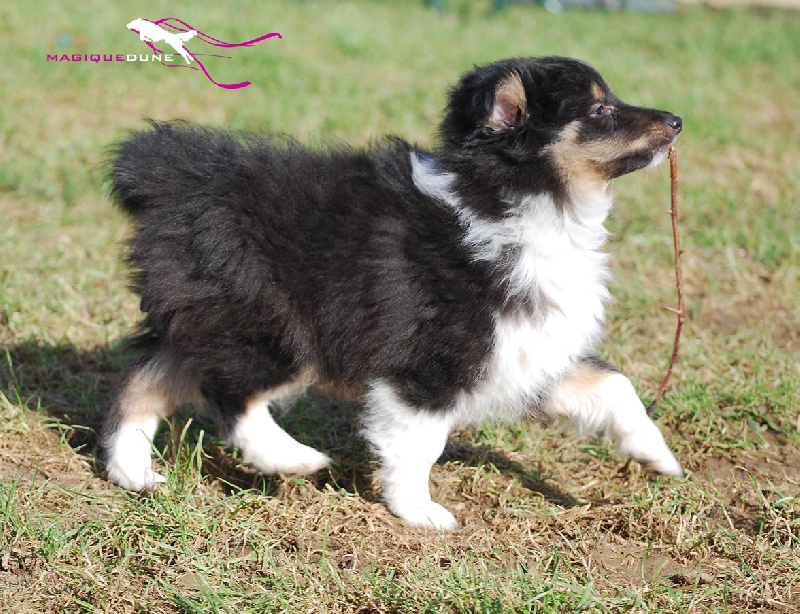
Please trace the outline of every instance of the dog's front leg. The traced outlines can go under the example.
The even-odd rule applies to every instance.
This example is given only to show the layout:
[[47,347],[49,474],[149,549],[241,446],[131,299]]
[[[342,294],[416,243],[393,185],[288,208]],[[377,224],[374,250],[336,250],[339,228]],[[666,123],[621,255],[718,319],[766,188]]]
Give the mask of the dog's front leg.
[[451,416],[445,412],[436,412],[412,408],[403,403],[390,385],[381,382],[372,385],[366,398],[367,408],[363,423],[365,436],[381,463],[378,475],[382,484],[384,501],[389,509],[408,524],[445,531],[454,530],[458,526],[455,518],[448,510],[430,498],[429,478],[432,467],[443,451],[450,431],[453,425]]
[[558,422],[569,422],[580,436],[601,432],[609,436],[616,442],[621,453],[639,461],[646,469],[662,474],[679,476],[683,473],[680,465],[666,444],[660,430],[649,417],[630,380],[603,361],[593,356],[581,361],[558,382],[542,407],[546,419]]

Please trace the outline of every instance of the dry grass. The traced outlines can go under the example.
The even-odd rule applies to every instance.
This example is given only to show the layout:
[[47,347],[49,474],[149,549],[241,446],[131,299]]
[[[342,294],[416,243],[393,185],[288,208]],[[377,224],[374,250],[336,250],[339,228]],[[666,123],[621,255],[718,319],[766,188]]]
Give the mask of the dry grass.
[[[13,84],[0,111],[0,346],[0,612],[104,611],[556,612],[576,610],[607,612],[795,612],[800,605],[800,438],[797,431],[800,334],[800,229],[795,210],[800,198],[800,106],[799,19],[792,15],[695,12],[670,16],[573,12],[555,17],[527,5],[487,20],[481,7],[458,1],[446,15],[427,12],[420,4],[339,3],[335,11],[319,3],[244,3],[235,19],[221,8],[188,8],[182,17],[225,39],[243,39],[260,29],[282,31],[283,42],[217,65],[231,79],[250,78],[254,85],[238,93],[222,92],[199,79],[136,67],[63,66],[44,62],[45,51],[62,46],[80,53],[122,47],[123,26],[132,18],[166,16],[146,4],[134,15],[100,2],[71,9],[47,5],[48,22],[41,25],[42,3],[0,8],[0,79]],[[675,379],[659,409],[659,421],[690,474],[686,480],[649,481],[635,464],[624,466],[601,441],[573,441],[531,425],[489,426],[456,434],[432,476],[434,496],[455,511],[464,528],[447,537],[406,528],[383,508],[353,409],[310,398],[284,419],[289,430],[336,458],[335,468],[310,480],[255,475],[222,446],[205,424],[178,417],[157,439],[168,484],[148,498],[122,492],[98,477],[94,459],[95,431],[125,359],[119,343],[139,316],[119,259],[126,224],[102,197],[100,168],[106,145],[144,116],[189,118],[215,124],[280,129],[312,142],[322,135],[358,143],[388,131],[427,143],[447,85],[470,64],[512,55],[569,54],[592,60],[624,99],[676,110],[687,124],[679,146],[687,321]],[[611,248],[617,272],[605,354],[632,376],[645,399],[654,393],[670,355],[674,316],[660,308],[674,303],[666,169],[619,180]],[[168,97],[180,82],[180,98]]]

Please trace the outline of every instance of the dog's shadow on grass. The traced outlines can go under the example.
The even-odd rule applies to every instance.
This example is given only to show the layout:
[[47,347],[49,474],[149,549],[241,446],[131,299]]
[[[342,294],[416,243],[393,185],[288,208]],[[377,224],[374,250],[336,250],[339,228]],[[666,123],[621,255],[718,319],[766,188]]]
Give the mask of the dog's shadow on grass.
[[96,347],[89,349],[79,348],[71,344],[61,343],[52,345],[36,341],[30,341],[3,348],[4,352],[0,356],[0,390],[12,404],[23,406],[54,419],[66,433],[66,438],[72,447],[83,453],[92,454],[97,444],[96,434],[103,418],[103,409],[108,402],[126,358],[121,346]]
[[[69,344],[53,344],[31,341],[7,347],[0,359],[0,389],[12,404],[28,407],[51,418],[74,449],[92,461],[95,472],[100,475],[103,467],[96,460],[99,428],[121,372],[129,358],[122,344],[85,349]],[[311,394],[298,402],[293,410],[276,418],[297,440],[327,453],[335,461],[331,469],[306,478],[319,489],[332,487],[360,495],[368,500],[378,500],[371,476],[376,466],[366,444],[358,434],[358,404],[350,402],[339,403]],[[171,428],[161,430],[155,441],[157,449],[164,450],[167,460],[172,461],[182,445],[194,449],[202,439],[202,475],[218,480],[225,490],[255,489],[270,493],[279,493],[283,478],[260,475],[241,464],[234,453],[224,447],[211,424],[199,418],[189,423],[187,414],[181,413],[173,419]],[[471,443],[466,438],[460,438],[447,447],[440,463],[455,461],[465,466],[479,467],[491,464],[502,472],[514,476],[526,489],[540,494],[553,504],[568,508],[579,504],[575,498],[554,486],[542,476],[487,445]]]

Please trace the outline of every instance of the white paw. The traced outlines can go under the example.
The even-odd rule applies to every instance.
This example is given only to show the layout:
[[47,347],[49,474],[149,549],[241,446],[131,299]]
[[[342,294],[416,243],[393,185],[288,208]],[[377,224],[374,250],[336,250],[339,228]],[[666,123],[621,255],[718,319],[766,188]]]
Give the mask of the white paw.
[[329,458],[316,450],[297,441],[282,429],[274,420],[267,406],[262,404],[251,407],[245,414],[240,417],[231,435],[230,442],[241,450],[244,462],[267,474],[275,473],[310,474],[328,466],[331,462]]
[[165,482],[165,478],[152,469],[151,456],[151,441],[156,429],[158,421],[157,416],[144,421],[125,423],[121,424],[107,447],[108,451],[108,461],[106,467],[108,480],[128,490],[140,492],[144,490],[151,491],[155,488],[157,484]]
[[389,504],[389,509],[397,516],[410,525],[447,532],[452,531],[458,528],[458,524],[455,518],[446,508],[439,504],[432,501],[428,501],[420,504]]
[[150,460],[148,457],[147,464],[126,462],[128,463],[123,463],[113,459],[108,462],[107,469],[107,476],[109,481],[127,490],[138,492],[143,491],[153,491],[158,484],[166,482],[166,478],[162,475],[154,471],[150,465]]
[[681,466],[666,444],[661,433],[655,425],[648,420],[636,431],[624,433],[619,439],[618,445],[621,453],[634,459],[643,465],[646,470],[660,474],[681,477],[683,476],[683,471]]
[[671,458],[643,463],[644,467],[647,471],[669,476],[680,477],[684,477],[684,473],[682,467],[675,457],[670,454]]
[[278,454],[274,450],[268,455],[258,453],[244,454],[244,461],[265,474],[280,473],[303,475],[312,474],[330,465],[331,459],[327,456],[308,446],[292,441],[291,445],[285,446]]
[[293,459],[293,464],[285,470],[285,472],[303,475],[312,474],[329,466],[332,460],[326,455],[310,447],[303,445],[302,453]]

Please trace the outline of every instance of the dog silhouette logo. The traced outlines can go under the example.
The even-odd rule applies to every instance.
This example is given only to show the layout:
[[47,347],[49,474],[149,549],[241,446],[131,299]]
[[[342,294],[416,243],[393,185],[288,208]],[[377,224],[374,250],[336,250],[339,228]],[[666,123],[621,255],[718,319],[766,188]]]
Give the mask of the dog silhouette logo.
[[224,83],[218,82],[213,79],[200,56],[230,59],[229,55],[207,54],[192,52],[187,48],[186,43],[191,40],[193,45],[197,41],[216,48],[229,49],[244,47],[250,47],[267,39],[274,38],[283,38],[279,32],[272,32],[244,42],[232,43],[215,38],[195,28],[182,20],[174,18],[166,18],[153,21],[142,18],[137,18],[127,24],[127,28],[139,35],[140,40],[146,44],[155,54],[165,53],[155,45],[162,41],[173,48],[185,60],[186,66],[180,63],[174,64],[169,59],[165,62],[160,55],[153,55],[153,61],[159,61],[163,65],[170,68],[185,68],[202,71],[207,79],[219,87],[226,89],[237,89],[249,86],[251,81],[243,81],[235,83]]
[[175,33],[167,31],[155,23],[141,18],[138,18],[127,24],[127,28],[139,33],[140,40],[147,43],[154,43],[163,41],[172,47],[175,51],[183,57],[187,64],[191,64],[192,58],[191,54],[183,45],[197,34],[197,30],[191,30],[181,33]]

